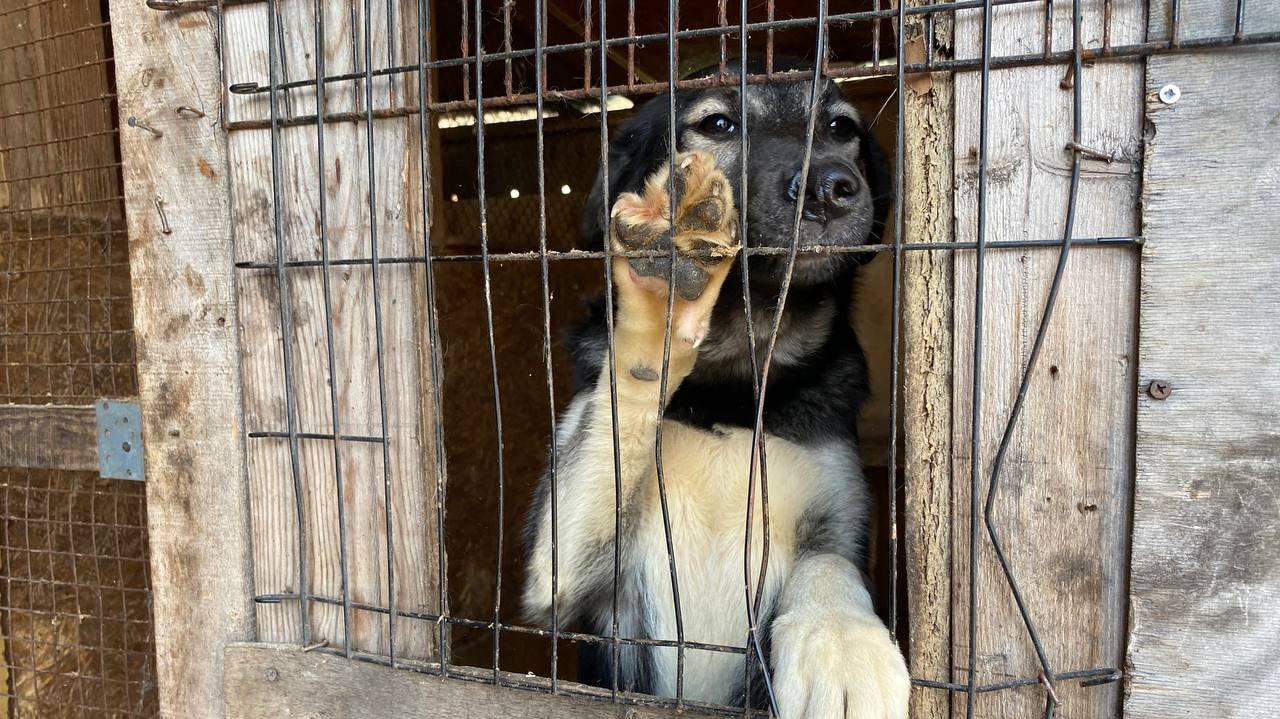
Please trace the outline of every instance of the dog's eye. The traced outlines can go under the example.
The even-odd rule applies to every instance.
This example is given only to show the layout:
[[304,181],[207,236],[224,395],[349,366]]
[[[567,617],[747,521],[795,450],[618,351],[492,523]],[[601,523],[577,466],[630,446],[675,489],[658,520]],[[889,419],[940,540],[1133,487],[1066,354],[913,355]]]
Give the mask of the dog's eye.
[[711,136],[727,136],[735,133],[737,129],[737,124],[730,118],[722,114],[714,114],[707,117],[700,122],[698,126],[699,130],[704,133]]
[[856,124],[851,118],[844,116],[840,116],[831,120],[828,125],[830,131],[833,137],[840,141],[848,141],[854,137],[856,130]]

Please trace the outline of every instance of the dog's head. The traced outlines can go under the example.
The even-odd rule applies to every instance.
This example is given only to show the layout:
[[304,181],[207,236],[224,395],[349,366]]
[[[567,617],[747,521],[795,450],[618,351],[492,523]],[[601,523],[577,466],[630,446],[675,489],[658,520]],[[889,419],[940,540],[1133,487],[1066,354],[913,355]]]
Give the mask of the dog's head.
[[[883,153],[836,82],[822,81],[807,181],[801,188],[802,164],[805,152],[811,80],[804,79],[792,82],[748,85],[744,104],[736,84],[729,87],[676,91],[674,119],[677,150],[709,151],[733,186],[740,213],[746,216],[746,247],[790,247],[797,203],[802,202],[799,246],[831,245],[848,247],[880,241],[890,198],[888,172]],[[621,192],[640,191],[645,179],[669,159],[669,99],[664,95],[647,102],[627,121],[610,144],[608,155],[609,207]],[[842,276],[857,263],[872,258],[870,253],[844,254],[798,254],[792,282],[812,285]],[[604,205],[598,176],[584,210],[579,242],[586,249],[601,249],[604,235]],[[753,281],[778,283],[785,272],[786,256],[756,256],[750,261]],[[746,168],[747,200],[744,210],[742,187],[743,170],[742,136],[744,125],[747,138]],[[764,71],[752,59],[747,62],[748,72]],[[729,72],[737,73],[740,65],[733,63]]]

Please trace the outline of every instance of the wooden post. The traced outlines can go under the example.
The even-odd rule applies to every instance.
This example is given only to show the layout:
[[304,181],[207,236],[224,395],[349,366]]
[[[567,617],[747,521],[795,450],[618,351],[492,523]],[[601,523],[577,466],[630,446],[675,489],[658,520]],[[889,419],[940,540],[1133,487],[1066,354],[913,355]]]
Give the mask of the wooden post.
[[[1121,666],[1127,604],[1128,515],[1131,490],[1136,282],[1136,253],[1125,248],[1077,248],[1072,252],[1045,343],[1002,467],[993,518],[1054,672]],[[1069,192],[1074,82],[1083,84],[1082,142],[1115,156],[1114,162],[1083,158],[1073,237],[1128,236],[1137,231],[1136,200],[1139,187],[1141,67],[1134,63],[1098,63],[1071,79],[1062,64],[992,70],[989,76],[986,241],[1059,239],[1063,236]],[[972,670],[981,684],[1038,676],[1042,669],[984,527],[978,530],[977,637],[968,637],[969,591],[970,453],[976,292],[974,251],[955,253],[952,453],[951,594],[935,594],[951,606],[954,682],[966,683]],[[1058,255],[1058,249],[987,250],[985,264],[982,424],[979,428],[979,502],[986,501],[993,461],[1038,329]],[[966,243],[977,240],[980,73],[963,71],[955,76],[955,240]],[[1039,51],[1045,29],[1044,7],[998,6],[993,11],[991,47],[993,57]],[[1056,716],[1074,719],[1115,716],[1120,696],[1119,683],[1083,689],[1079,682],[1060,682],[1055,691],[1063,703]],[[1044,711],[1044,690],[1033,684],[1026,689],[979,695],[974,716],[998,718],[1035,715]],[[1138,2],[1112,5],[1109,40],[1117,44],[1142,42],[1145,16]],[[957,57],[978,58],[982,51],[982,12],[957,12],[955,34]],[[1053,14],[1052,50],[1072,49],[1071,3],[1045,4]],[[1101,45],[1103,14],[1098,3],[1087,3],[1081,41],[1087,48]],[[969,641],[977,642],[977,666],[969,666]],[[963,712],[963,695],[955,695],[956,716]]]
[[[952,252],[911,251],[903,253],[901,310],[903,462],[905,487],[903,515],[908,611],[909,658],[914,677],[951,682],[951,618],[950,593],[952,510],[951,506],[952,284]],[[945,242],[953,240],[953,80],[950,73],[911,76],[905,79],[903,128],[904,136],[904,243]],[[949,717],[950,693],[918,688],[913,691],[910,709],[915,719]],[[925,61],[927,41],[923,16],[908,16],[904,61],[913,63]],[[952,24],[943,19],[935,29],[935,53],[946,53],[951,46]],[[925,4],[923,0],[911,0],[910,5]]]
[[[1144,181],[1140,376],[1138,403],[1128,690],[1123,713],[1132,719],[1180,716],[1213,718],[1273,716],[1280,705],[1280,613],[1280,570],[1277,478],[1280,474],[1280,287],[1280,256],[1275,228],[1280,227],[1280,123],[1280,97],[1274,91],[1280,72],[1280,49],[1274,46],[1154,57],[1147,62],[1146,104],[1149,126]],[[1233,35],[1235,1],[1194,3],[1179,29],[1182,40]],[[1246,33],[1280,31],[1280,5],[1250,4]],[[1152,9],[1152,40],[1168,39],[1166,7]]]
[[[167,717],[222,716],[224,699],[221,681],[224,645],[251,637],[252,619],[240,378],[225,136],[218,123],[220,90],[212,15],[204,12],[165,14],[133,1],[110,3],[117,78],[140,398],[142,410],[156,653],[162,715]],[[126,124],[130,116],[157,130],[162,136]],[[205,112],[203,119],[175,112],[182,105]]]

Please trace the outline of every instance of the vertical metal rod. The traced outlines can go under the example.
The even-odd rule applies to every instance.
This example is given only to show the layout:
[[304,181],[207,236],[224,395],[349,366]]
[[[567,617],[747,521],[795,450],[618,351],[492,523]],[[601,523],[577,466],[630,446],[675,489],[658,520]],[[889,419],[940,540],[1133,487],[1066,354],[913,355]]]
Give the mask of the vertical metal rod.
[[[669,251],[668,297],[664,331],[663,361],[661,370],[658,415],[655,433],[655,451],[656,473],[664,530],[676,625],[677,647],[676,707],[678,712],[684,705],[684,680],[685,642],[677,566],[672,535],[663,461],[663,430],[666,398],[668,386],[672,320],[674,311],[674,269],[676,265],[676,247],[672,241]],[[675,91],[678,73],[678,48],[675,37],[678,24],[678,5],[676,0],[668,0],[668,36],[667,40],[668,80],[667,90],[668,110],[668,147],[670,170],[668,174],[669,222],[674,228],[676,207],[675,174],[678,170],[675,160],[677,148]]]
[[[872,57],[872,66],[878,70],[881,63],[881,19],[878,15],[873,22]],[[873,10],[878,13],[880,9],[880,0],[874,0],[873,5]],[[901,55],[903,46],[899,44],[896,54]]]
[[325,124],[323,120],[326,103],[325,62],[326,42],[324,0],[315,0],[313,7],[314,32],[316,125],[318,175],[318,204],[322,278],[330,407],[332,419],[334,475],[339,537],[339,561],[341,582],[344,636],[343,649],[347,658],[352,655],[351,619],[352,613],[345,517],[345,491],[339,440],[341,433],[337,390],[338,380],[336,372],[330,267],[329,237],[327,221],[327,179],[325,146],[324,142]]
[[384,517],[386,531],[388,618],[388,652],[390,664],[394,667],[396,663],[395,640],[396,612],[394,560],[394,533],[390,463],[390,427],[387,419],[385,367],[377,227],[376,162],[372,64],[371,0],[364,0],[364,24],[365,70],[364,87],[366,103],[366,145],[368,180],[369,235],[370,239],[372,289],[372,304],[374,313],[376,364],[383,464]]
[[1171,49],[1176,48],[1180,45],[1180,27],[1181,23],[1180,0],[1170,0],[1170,27],[1168,47]]
[[[277,44],[280,76],[278,78],[281,84],[289,84],[290,78],[286,49],[286,45],[281,12],[278,2],[273,9],[277,16],[275,32]],[[287,90],[283,92],[284,117],[291,120],[294,116],[292,98],[292,94]]]
[[[628,70],[627,79],[628,88],[634,87],[636,77],[635,72],[635,40],[627,43]],[[635,0],[628,0],[628,10],[627,31],[629,37],[633,38],[636,36],[635,15],[636,7]],[[605,33],[602,32],[602,38]]]
[[[727,75],[727,33],[718,34],[719,55],[718,76],[722,81]],[[721,28],[728,26],[727,13],[727,0],[717,0],[718,12],[718,21]],[[741,117],[745,118],[745,114]]]
[[978,173],[978,196],[975,261],[975,290],[970,455],[970,489],[968,619],[968,638],[967,717],[973,717],[977,693],[978,565],[978,534],[979,494],[981,470],[982,372],[986,224],[987,174],[992,10],[992,0],[984,0],[982,11],[982,39],[980,85],[980,107]]
[[773,25],[775,18],[775,0],[767,0],[766,4],[768,28],[766,35],[765,69],[766,75],[772,75],[774,68],[774,32]]
[[[512,52],[511,22],[511,10],[514,0],[503,0],[502,7],[503,37],[503,51],[508,54]],[[507,96],[513,95],[512,59],[508,56],[504,60],[504,89]]]
[[1104,55],[1108,54],[1111,48],[1111,26],[1113,14],[1113,9],[1112,0],[1104,0],[1103,9],[1103,31],[1102,50]]
[[[360,33],[360,28],[363,18],[359,9],[358,0],[350,0],[349,5],[350,27],[350,41],[352,57],[352,74],[361,72]],[[356,91],[354,95],[356,112],[359,113],[363,111],[364,98],[363,93]]]
[[[795,261],[798,251],[800,230],[803,212],[803,202],[797,202],[794,210],[787,264],[781,285],[758,384],[759,389],[755,412],[752,440],[752,456],[749,468],[749,488],[754,484],[754,477],[757,467],[763,464],[763,457],[756,454],[757,450],[763,447],[763,417],[768,387],[768,378],[793,275]],[[817,115],[827,56],[827,0],[818,0],[818,9],[816,21],[815,62],[810,90],[804,154],[802,159],[799,183],[800,188],[806,186],[810,170]],[[762,558],[757,586],[762,590],[765,584],[767,572],[767,555]],[[762,496],[767,490],[767,486],[762,483]],[[777,707],[771,704],[771,709],[776,715]],[[765,535],[766,542],[769,535],[766,524]]]
[[[460,37],[460,57],[465,58],[471,55],[469,47],[470,41],[469,5],[467,0],[460,0],[460,20],[461,24]],[[471,86],[470,75],[471,68],[468,63],[461,64],[462,72],[462,92],[464,101],[470,101]],[[475,61],[479,65],[481,53],[477,50]],[[475,24],[479,27],[479,18]],[[480,39],[477,37],[477,45]]]
[[[554,695],[558,690],[559,605],[558,600],[558,450],[553,368],[551,353],[551,298],[549,286],[549,268],[547,240],[547,217],[546,204],[544,79],[545,65],[545,0],[535,0],[534,56],[535,62],[536,155],[538,206],[538,230],[542,297],[543,303],[543,357],[548,404],[548,418],[551,436],[549,462],[551,529],[551,559],[552,569],[551,592],[551,645],[550,688]],[[602,62],[607,57],[601,52]],[[605,9],[602,1],[601,12]]]
[[449,659],[447,626],[448,608],[448,579],[445,564],[446,555],[444,533],[447,479],[443,429],[443,378],[438,319],[435,297],[434,267],[431,230],[434,211],[430,166],[429,102],[432,94],[426,63],[432,52],[426,41],[431,32],[430,0],[417,0],[418,20],[418,58],[419,156],[423,214],[423,244],[425,259],[426,298],[434,422],[436,490],[438,613],[442,620],[437,623],[437,635],[440,676],[447,676]]
[[[398,35],[396,31],[395,10],[397,3],[392,0],[386,0],[386,52],[387,68],[397,67],[397,43]],[[388,79],[388,90],[389,108],[397,107],[396,79],[403,81],[403,73],[398,73]]]
[[[769,714],[775,717],[778,713],[767,662],[759,637],[760,593],[753,586],[750,548],[752,543],[752,518],[754,514],[755,484],[749,472],[748,478],[743,558],[743,574],[746,610],[748,622],[747,651],[744,656],[744,710],[749,717],[753,712],[752,699],[753,663],[759,660],[769,702]],[[739,103],[740,209],[745,209],[749,202],[748,162],[749,144],[748,137],[747,84],[748,36],[747,27],[748,11],[747,0],[740,0],[738,89]],[[741,284],[752,380],[753,402],[758,402],[760,395],[760,380],[753,307],[751,299],[748,254],[741,251],[739,258],[741,269]],[[767,460],[764,441],[761,435],[755,449],[759,456],[762,494],[762,521],[766,547],[770,530],[767,499]],[[744,247],[747,243],[749,218],[744,210],[739,215],[739,236]],[[767,550],[761,560],[761,573],[767,565]]]
[[485,311],[492,383],[497,452],[497,487],[498,495],[496,565],[493,619],[493,635],[492,668],[494,685],[500,684],[500,659],[502,564],[504,543],[505,501],[505,453],[492,300],[485,176],[485,144],[483,70],[482,0],[475,0],[474,15],[474,29],[476,37],[475,66],[477,164],[476,171]]
[[896,639],[899,620],[898,609],[898,529],[897,493],[898,405],[900,390],[900,343],[902,267],[902,247],[905,228],[904,199],[905,146],[904,125],[906,112],[905,93],[904,52],[900,49],[905,47],[905,0],[899,0],[897,9],[896,66],[896,83],[897,113],[895,125],[894,219],[893,258],[891,304],[889,434],[887,470],[888,477],[889,533],[890,620],[889,627],[891,638]]
[[1073,89],[1072,167],[1061,249],[1040,322],[1012,407],[993,462],[983,516],[992,545],[1041,665],[1046,685],[1046,717],[1051,717],[1058,700],[1053,690],[1055,676],[1048,654],[1030,616],[1030,612],[1003,548],[999,533],[993,520],[996,495],[999,489],[999,473],[1023,405],[1050,323],[1069,257],[1081,172],[1082,118],[1083,72],[1080,0],[1073,0],[1073,67],[1075,74]]
[[[582,5],[583,19],[583,88],[587,90],[591,90],[592,84],[593,70],[591,65],[592,53],[590,46],[592,27],[593,23],[592,0],[584,0]],[[604,90],[608,85],[606,77],[602,74],[600,84],[601,91],[600,102],[602,106],[605,102]],[[600,0],[602,5],[607,1]]]
[[280,300],[279,309],[281,328],[283,377],[285,388],[285,407],[290,463],[295,499],[296,519],[298,523],[298,594],[300,602],[300,626],[303,645],[311,644],[311,631],[309,611],[309,598],[310,590],[307,564],[306,521],[299,458],[292,342],[294,334],[289,287],[285,267],[286,248],[283,230],[282,189],[279,140],[280,124],[277,90],[277,53],[275,27],[278,20],[276,4],[278,0],[268,0],[269,82],[271,87],[269,97],[271,174],[273,205],[273,230],[276,246],[275,268]]
[[930,12],[925,15],[926,23],[926,67],[931,69],[934,63],[935,45],[935,36],[936,16],[934,12]]
[[1235,42],[1241,42],[1245,34],[1244,26],[1245,18],[1245,10],[1246,0],[1237,0],[1235,18],[1235,29],[1233,37]]
[[[225,0],[217,0],[215,17],[218,72],[218,78],[226,78],[226,35],[224,26],[226,15]],[[218,111],[219,126],[225,128],[228,122],[229,90],[229,82],[220,82],[220,89],[221,101]]]
[[1042,57],[1047,59],[1052,55],[1053,45],[1054,0],[1044,0],[1044,21],[1042,39]]
[[[608,154],[609,135],[607,102],[601,97],[599,118],[599,156],[601,192],[601,226],[605,228],[603,245],[604,261],[607,348],[607,368],[610,390],[610,410],[614,479],[614,528],[611,621],[611,700],[616,703],[619,688],[620,642],[619,609],[620,575],[622,531],[622,490],[618,403],[615,357],[615,311],[613,297],[613,265],[612,244],[609,235],[611,206]],[[602,31],[599,38],[602,63],[606,61],[606,33]],[[634,35],[634,0],[632,0],[629,22]],[[634,59],[632,54],[631,75],[634,80]],[[605,27],[605,19],[602,15],[601,25]],[[604,2],[600,11],[604,12]]]

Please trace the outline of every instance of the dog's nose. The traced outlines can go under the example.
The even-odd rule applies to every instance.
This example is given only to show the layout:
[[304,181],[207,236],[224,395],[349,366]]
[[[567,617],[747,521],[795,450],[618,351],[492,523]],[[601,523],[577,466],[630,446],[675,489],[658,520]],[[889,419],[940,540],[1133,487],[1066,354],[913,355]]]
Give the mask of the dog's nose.
[[[859,176],[846,166],[839,164],[810,166],[804,201],[804,218],[812,220],[829,220],[845,215],[855,207],[862,184]],[[801,172],[797,171],[788,184],[787,197],[793,202],[798,200],[800,193]]]

